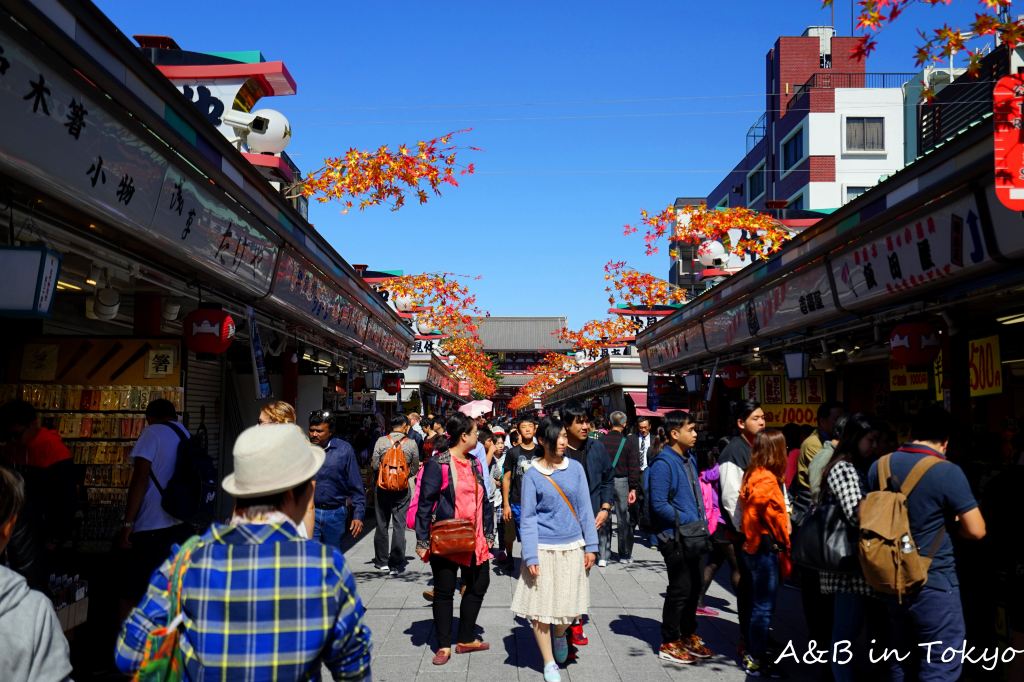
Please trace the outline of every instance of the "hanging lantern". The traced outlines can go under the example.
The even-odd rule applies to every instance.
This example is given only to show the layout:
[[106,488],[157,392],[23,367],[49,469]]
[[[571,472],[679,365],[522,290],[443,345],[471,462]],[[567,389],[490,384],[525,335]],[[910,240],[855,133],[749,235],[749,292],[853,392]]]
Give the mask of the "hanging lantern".
[[384,377],[382,387],[385,392],[390,395],[397,395],[401,390],[401,376],[397,374],[389,374]]
[[207,307],[201,307],[187,315],[183,321],[184,337],[185,344],[188,349],[198,354],[209,355],[216,355],[224,353],[230,346],[235,335],[236,327],[233,318],[225,311],[219,308]]
[[698,249],[698,257],[702,265],[708,268],[722,265],[727,259],[726,247],[720,241],[714,240],[707,240],[702,242]]
[[357,393],[362,392],[366,389],[366,381],[364,376],[361,375],[354,378],[351,383],[351,387],[352,391]]
[[407,295],[401,295],[394,297],[393,301],[398,311],[403,312],[408,312],[412,310],[413,306],[413,301],[411,296]]
[[728,389],[735,389],[744,386],[748,381],[750,376],[748,370],[741,365],[733,363],[725,366],[719,371],[719,375]]
[[893,362],[906,366],[921,366],[930,365],[938,355],[941,349],[941,341],[938,331],[935,326],[927,322],[918,321],[902,323],[894,328],[890,336],[890,355]]

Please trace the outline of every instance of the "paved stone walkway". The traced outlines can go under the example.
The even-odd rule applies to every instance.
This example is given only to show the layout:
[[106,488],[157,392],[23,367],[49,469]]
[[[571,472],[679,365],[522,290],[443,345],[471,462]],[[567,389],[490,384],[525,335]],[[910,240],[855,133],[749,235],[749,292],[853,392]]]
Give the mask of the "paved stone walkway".
[[[478,622],[484,640],[492,644],[489,652],[453,656],[447,665],[438,668],[430,664],[436,644],[430,605],[421,595],[431,579],[429,566],[413,556],[405,573],[393,578],[372,569],[373,542],[371,529],[345,553],[355,577],[374,638],[373,676],[377,681],[443,680],[542,680],[541,661],[529,624],[514,618],[509,608],[517,579],[493,572]],[[689,666],[676,666],[659,660],[656,653],[660,643],[659,624],[667,578],[659,552],[637,545],[632,565],[610,563],[605,569],[593,568],[590,579],[592,608],[586,629],[591,643],[580,649],[579,661],[561,672],[563,681],[644,680],[746,680],[734,659],[738,629],[733,595],[720,585],[727,583],[727,572],[721,572],[709,592],[708,605],[720,610],[721,616],[699,618],[699,633],[719,655],[705,663]],[[803,625],[798,589],[783,587],[773,630],[776,639],[804,642]],[[810,670],[790,665],[787,670],[790,680],[811,679]],[[407,553],[412,556],[415,542],[412,532],[407,532]],[[457,620],[459,598],[456,594],[455,615]]]

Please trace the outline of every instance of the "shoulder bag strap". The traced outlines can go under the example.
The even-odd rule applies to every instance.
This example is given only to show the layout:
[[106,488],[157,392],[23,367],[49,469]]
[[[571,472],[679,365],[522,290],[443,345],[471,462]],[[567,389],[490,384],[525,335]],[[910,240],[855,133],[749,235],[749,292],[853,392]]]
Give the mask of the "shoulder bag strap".
[[909,496],[910,492],[914,489],[920,480],[929,469],[943,461],[938,458],[930,455],[927,455],[917,462],[910,471],[899,487],[904,496]]
[[696,507],[699,519],[706,521],[706,514],[703,505],[703,495],[699,493],[695,478],[691,475],[690,468],[690,462],[684,461],[683,464],[685,473],[689,483],[691,491],[693,494]]
[[623,436],[617,449],[616,454],[612,463],[612,468],[615,469],[620,458],[627,438]]
[[169,631],[174,630],[180,625],[183,619],[183,612],[181,606],[181,598],[183,578],[193,553],[200,543],[200,536],[196,535],[191,537],[182,544],[176,557],[171,566],[171,573],[168,584],[169,605],[171,610],[168,615],[174,614],[166,626]]
[[[163,425],[172,429],[178,437],[180,441],[184,441],[187,439],[184,433],[172,422],[160,422],[156,425]],[[149,476],[152,482],[157,489],[162,498],[164,494],[164,487],[159,482],[155,475],[151,466]]]
[[568,506],[575,519],[579,520],[576,512],[572,504],[560,486],[553,479],[551,475],[544,474],[545,478],[552,484]]
[[880,458],[877,465],[877,473],[880,491],[887,491],[891,474],[890,462],[892,457],[892,452]]

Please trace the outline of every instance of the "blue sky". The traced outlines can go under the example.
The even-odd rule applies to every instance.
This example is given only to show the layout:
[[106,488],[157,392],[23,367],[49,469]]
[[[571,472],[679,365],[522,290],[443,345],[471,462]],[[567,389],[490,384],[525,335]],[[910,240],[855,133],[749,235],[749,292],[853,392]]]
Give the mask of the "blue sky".
[[[268,60],[283,60],[298,84],[297,96],[263,99],[258,106],[278,109],[290,119],[294,135],[288,152],[305,171],[319,167],[324,156],[341,154],[347,149],[411,143],[457,129],[474,128],[461,142],[484,149],[461,157],[478,171],[424,206],[410,204],[397,213],[382,206],[344,215],[332,204],[312,206],[310,219],[349,262],[409,272],[444,271],[482,275],[473,285],[481,306],[495,315],[567,315],[572,327],[605,315],[607,304],[602,268],[609,259],[627,259],[632,266],[664,277],[668,269],[667,254],[645,257],[639,236],[622,237],[622,224],[638,221],[640,208],[658,211],[678,196],[705,196],[743,155],[746,130],[764,110],[764,57],[778,35],[799,35],[807,25],[829,25],[831,13],[816,0],[596,2],[420,2],[404,1],[273,3],[260,0],[238,3],[181,0],[173,5],[125,0],[100,0],[97,4],[125,34],[170,35],[185,49],[199,51],[260,50]],[[972,0],[956,0],[951,7],[913,7],[880,34],[880,47],[868,62],[869,72],[912,71],[917,29],[964,21],[980,6]],[[836,0],[836,25],[843,36],[850,33],[850,0]]]

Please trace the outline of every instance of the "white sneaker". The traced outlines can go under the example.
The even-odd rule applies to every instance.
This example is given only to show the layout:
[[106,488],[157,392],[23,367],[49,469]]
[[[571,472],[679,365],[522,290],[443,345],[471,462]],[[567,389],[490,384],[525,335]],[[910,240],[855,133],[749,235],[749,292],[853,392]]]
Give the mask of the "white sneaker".
[[598,568],[603,568],[607,567],[607,561],[603,559],[600,559],[597,563]]

